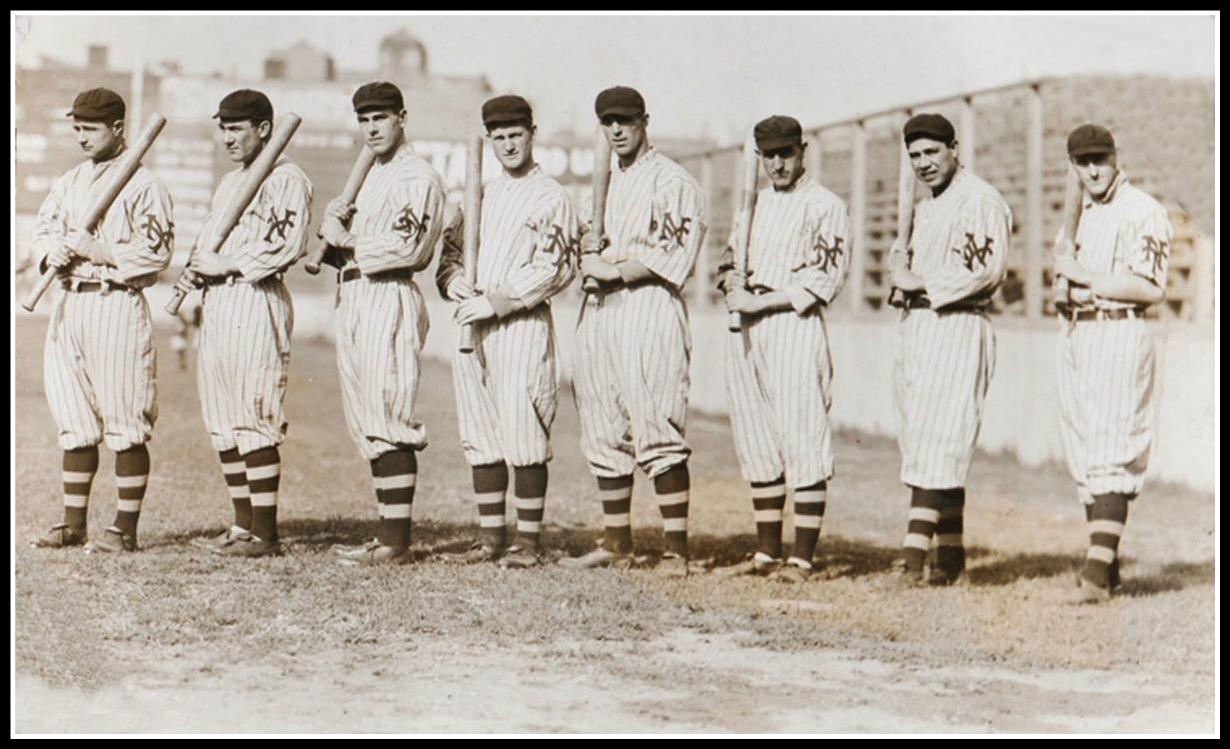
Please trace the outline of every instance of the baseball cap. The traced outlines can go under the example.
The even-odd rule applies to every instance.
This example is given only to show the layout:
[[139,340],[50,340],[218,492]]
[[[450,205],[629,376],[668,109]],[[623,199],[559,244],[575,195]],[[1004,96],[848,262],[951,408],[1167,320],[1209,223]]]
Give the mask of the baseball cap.
[[903,128],[904,142],[908,145],[918,138],[929,138],[950,145],[955,139],[955,130],[950,121],[941,115],[932,113],[917,114],[908,120]]
[[1114,153],[1116,149],[1114,137],[1107,129],[1101,126],[1087,123],[1076,128],[1068,135],[1067,146],[1069,156],[1074,157],[1086,155]]
[[758,122],[754,128],[753,133],[757,148],[761,152],[771,151],[797,145],[802,142],[802,127],[796,119],[787,116],[775,115]]
[[602,91],[598,95],[595,102],[595,112],[600,120],[608,115],[631,116],[639,116],[645,114],[645,103],[640,93],[633,88],[621,86],[616,86]]
[[398,87],[391,83],[383,81],[377,81],[360,86],[351,98],[355,111],[359,112],[370,109],[387,109],[399,112],[404,109],[404,99],[402,93]]
[[225,96],[219,104],[219,109],[213,118],[232,120],[243,120],[272,121],[274,114],[273,106],[264,93],[250,89],[239,89]]
[[527,121],[532,123],[533,119],[532,109],[527,100],[520,96],[514,95],[505,95],[493,98],[484,103],[482,107],[482,118],[484,126],[489,128],[499,124],[523,122]]
[[114,91],[104,88],[96,88],[79,93],[75,99],[71,110],[67,116],[90,120],[113,122],[124,118],[126,111],[126,106],[122,98]]

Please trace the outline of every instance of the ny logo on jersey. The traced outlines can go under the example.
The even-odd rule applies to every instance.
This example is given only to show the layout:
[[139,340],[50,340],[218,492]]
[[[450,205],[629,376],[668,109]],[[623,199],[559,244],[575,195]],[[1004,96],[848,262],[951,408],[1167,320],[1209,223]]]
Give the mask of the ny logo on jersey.
[[392,228],[399,233],[408,241],[425,232],[430,218],[428,214],[424,213],[420,220],[411,207],[407,205],[402,210]]
[[984,269],[987,265],[987,259],[992,253],[993,238],[987,237],[984,245],[979,247],[972,233],[966,233],[966,241],[963,247],[953,249],[961,258],[968,270],[972,272],[976,260]]
[[287,230],[295,226],[294,218],[298,213],[288,208],[280,219],[276,209],[271,209],[271,214],[269,220],[269,228],[264,238],[265,242],[272,242],[276,231],[278,239],[285,239]]
[[651,218],[650,235],[659,230],[658,241],[670,240],[678,247],[682,247],[685,239],[690,229],[691,217],[683,217],[677,221],[668,211],[663,217],[663,221],[660,227],[655,219]]
[[554,255],[562,253],[568,253],[570,249],[570,245],[565,238],[563,228],[556,224],[552,224],[547,233],[546,240],[543,244],[542,251],[546,254]]
[[819,236],[813,248],[817,252],[818,260],[818,266],[821,271],[826,272],[837,269],[839,260],[843,254],[842,244],[843,237],[835,237],[831,246],[824,237]]
[[146,213],[144,222],[140,226],[140,230],[149,241],[148,248],[156,253],[165,248],[168,252],[173,248],[174,232],[174,223],[169,223],[167,227],[163,228],[157,216],[152,213]]
[[1151,273],[1156,276],[1163,270],[1165,261],[1168,254],[1167,251],[1168,243],[1163,241],[1159,241],[1152,236],[1144,236],[1145,245],[1142,249],[1142,253],[1147,257],[1151,264]]

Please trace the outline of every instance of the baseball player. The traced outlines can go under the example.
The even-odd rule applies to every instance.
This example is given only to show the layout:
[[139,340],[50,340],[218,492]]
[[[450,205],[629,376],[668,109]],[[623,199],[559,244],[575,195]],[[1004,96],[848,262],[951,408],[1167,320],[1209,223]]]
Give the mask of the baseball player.
[[1072,304],[1062,319],[1058,348],[1058,381],[1062,436],[1068,463],[1089,523],[1090,541],[1085,561],[1069,600],[1073,603],[1092,603],[1108,599],[1119,582],[1117,550],[1132,500],[1141,492],[1155,432],[1155,348],[1143,317],[1148,307],[1161,301],[1166,287],[1173,231],[1166,210],[1154,199],[1130,183],[1118,165],[1115,139],[1106,128],[1088,123],[1071,131],[1067,143],[1068,153],[1083,188],[1081,213],[1073,247],[1061,236],[1056,248],[1055,273],[1070,280]]
[[216,537],[195,539],[193,544],[223,556],[258,557],[279,554],[277,507],[281,461],[279,448],[288,427],[283,409],[290,357],[294,308],[282,278],[285,270],[303,254],[311,208],[312,186],[303,170],[282,155],[216,254],[198,251],[203,239],[226,228],[216,225],[271,135],[275,110],[261,91],[241,89],[224,96],[215,115],[228,157],[241,166],[222,177],[189,262],[191,272],[181,277],[179,289],[188,294],[197,283],[202,286],[202,322],[198,337],[197,380],[204,421],[220,460],[234,508],[234,525]]
[[902,563],[892,579],[907,586],[923,584],[925,562],[934,535],[938,543],[935,563],[925,581],[933,585],[950,585],[962,578],[966,564],[963,537],[966,477],[981,423],[984,399],[995,367],[995,334],[986,310],[1004,277],[1012,222],[1010,206],[992,186],[966,171],[958,162],[956,134],[949,120],[937,114],[920,114],[908,120],[902,132],[914,174],[929,188],[931,194],[916,206],[910,236],[898,239],[889,258],[889,282],[904,294],[895,365],[895,400],[899,423],[898,441],[902,456],[901,481],[911,488],[911,503]]
[[[62,287],[51,312],[44,353],[45,388],[50,410],[59,430],[58,442],[63,451],[62,469],[64,520],[34,542],[38,547],[57,548],[85,545],[90,552],[136,552],[137,528],[151,465],[147,447],[157,415],[155,386],[156,360],[151,317],[144,291],[169,264],[173,250],[172,200],[166,188],[148,169],[140,166],[90,234],[80,225],[101,182],[127,148],[124,125],[126,106],[119,94],[100,87],[78,94],[69,113],[77,141],[88,159],[56,180],[39,211],[33,245],[35,256],[42,257],[42,268],[55,267]],[[102,535],[87,544],[87,504],[99,463],[99,443],[114,450],[118,499],[115,520]]]
[[[848,207],[834,194],[804,173],[805,143],[797,119],[775,115],[756,124],[753,133],[760,162],[771,183],[757,198],[745,267],[736,266],[733,246],[727,249],[719,270],[719,287],[725,292],[727,309],[740,314],[741,330],[728,335],[725,344],[725,373],[735,445],[745,479],[750,482],[759,546],[751,561],[736,570],[785,582],[803,582],[809,577],[826,505],[827,483],[833,475],[833,454],[828,414],[831,403],[832,368],[823,312],[844,286],[850,253]],[[793,489],[795,538],[791,556],[783,565],[782,530],[787,484]],[[743,230],[736,224],[732,236]]]
[[409,561],[412,503],[415,495],[418,469],[416,452],[427,446],[426,428],[414,411],[420,372],[420,354],[430,325],[425,302],[412,274],[429,266],[440,236],[446,189],[441,176],[407,142],[404,132],[407,116],[402,93],[394,84],[381,81],[361,85],[351,98],[361,134],[376,158],[352,205],[337,197],[326,206],[321,233],[339,270],[335,315],[337,358],[347,426],[360,454],[370,463],[380,517],[378,538],[362,545],[336,548],[343,563],[360,565],[395,564]]
[[[518,95],[492,98],[482,106],[483,125],[504,173],[483,189],[479,248],[473,284],[463,266],[464,218],[460,210],[448,229],[436,279],[442,297],[459,302],[455,316],[458,323],[473,326],[474,351],[455,354],[453,371],[463,449],[470,465],[479,512],[480,538],[470,550],[450,559],[467,563],[499,560],[500,567],[525,568],[540,565],[540,537],[551,454],[549,442],[557,404],[554,328],[550,299],[573,280],[580,225],[567,191],[533,160],[536,129],[530,104]],[[514,543],[506,548],[506,498],[511,464],[517,529]]]
[[560,560],[564,565],[585,568],[630,565],[633,551],[630,517],[634,470],[639,466],[652,480],[665,531],[664,553],[658,570],[668,576],[685,576],[688,568],[689,448],[685,435],[689,388],[690,338],[686,306],[679,292],[695,264],[706,230],[704,197],[695,178],[650,145],[647,133],[648,117],[642,95],[631,87],[612,87],[599,93],[594,109],[618,162],[611,175],[606,206],[604,237],[590,230],[582,238],[581,274],[598,282],[598,291],[588,292],[578,320],[574,388],[582,429],[582,447],[596,480],[603,511],[604,539],[598,548],[584,556]]

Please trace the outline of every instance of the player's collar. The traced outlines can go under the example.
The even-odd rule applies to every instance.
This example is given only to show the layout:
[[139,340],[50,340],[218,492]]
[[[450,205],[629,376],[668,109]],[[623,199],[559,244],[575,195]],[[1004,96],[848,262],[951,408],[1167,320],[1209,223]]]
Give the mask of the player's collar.
[[619,164],[618,159],[616,161],[618,168],[621,172],[628,172],[638,168],[641,164],[650,162],[652,160],[657,158],[659,154],[655,146],[650,145],[645,152],[640,155],[633,163],[626,168]]
[[1112,202],[1120,189],[1129,184],[1125,171],[1120,167],[1114,179],[1103,195],[1100,199],[1094,198],[1090,194],[1089,198],[1096,203],[1106,204]]

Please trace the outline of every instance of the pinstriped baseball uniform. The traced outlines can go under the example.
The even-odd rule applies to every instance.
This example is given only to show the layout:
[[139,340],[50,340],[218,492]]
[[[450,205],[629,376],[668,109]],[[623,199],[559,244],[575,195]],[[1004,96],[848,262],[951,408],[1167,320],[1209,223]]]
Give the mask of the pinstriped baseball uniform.
[[[832,369],[822,307],[829,304],[844,285],[851,251],[847,206],[834,194],[809,177],[803,176],[788,190],[778,191],[773,186],[759,192],[747,258],[748,285],[753,292],[787,290],[795,309],[744,318],[743,330],[726,337],[725,371],[735,445],[746,481],[761,483],[775,481],[784,475],[791,486],[804,488],[833,477],[833,457],[828,412],[831,405]],[[736,224],[732,237],[741,230]]]
[[[105,443],[117,452],[148,442],[156,416],[156,358],[150,311],[142,290],[156,281],[158,273],[168,266],[173,249],[172,199],[166,189],[150,170],[140,167],[98,224],[94,237],[111,247],[115,267],[78,259],[60,274],[66,289],[58,294],[52,310],[44,354],[45,384],[49,407],[59,429],[58,442],[63,449],[71,450]],[[86,161],[56,180],[39,210],[34,240],[35,256],[43,256],[57,248],[87,210],[96,185],[119,159],[98,163]]]
[[[1092,503],[1094,495],[1117,493],[1136,495],[1142,490],[1156,426],[1155,401],[1155,346],[1142,315],[1114,320],[1063,321],[1058,346],[1058,377],[1062,435],[1069,466],[1083,502]],[[1153,198],[1131,184],[1121,170],[1101,202],[1086,194],[1075,240],[1077,262],[1094,272],[1143,277],[1165,291],[1171,247],[1172,228],[1165,209]],[[1098,298],[1087,309],[1114,310],[1133,308],[1131,304]]]
[[1004,278],[1012,224],[1011,209],[996,189],[960,167],[940,197],[928,197],[916,205],[909,248],[910,270],[922,277],[930,309],[905,309],[900,322],[895,370],[895,398],[899,421],[898,443],[902,454],[901,481],[909,486],[925,489],[946,489],[964,486],[981,423],[984,399],[994,371],[996,339],[992,325],[984,310]]
[[[218,251],[241,268],[233,283],[212,283],[203,288],[201,328],[198,339],[198,383],[204,420],[216,451],[237,449],[243,456],[257,449],[281,445],[287,426],[283,410],[293,325],[292,300],[281,279],[281,273],[303,255],[310,218],[312,185],[302,170],[283,155]],[[203,223],[201,237],[209,236],[220,213],[227,206],[246,175],[244,167],[225,174],[215,192],[209,214]]]
[[[406,143],[386,162],[373,164],[355,200],[356,211],[349,224],[357,244],[343,266],[335,310],[337,359],[347,425],[361,456],[370,461],[394,449],[409,447],[420,449],[427,445],[426,427],[415,415],[415,401],[420,373],[420,354],[430,327],[425,302],[412,274],[429,266],[440,238],[446,189],[440,174]],[[363,275],[347,280],[356,269]]]
[[652,478],[687,460],[691,450],[685,439],[689,387],[690,339],[686,307],[679,292],[693,268],[706,232],[704,198],[695,179],[676,163],[651,148],[626,169],[618,168],[611,173],[605,216],[605,231],[611,242],[601,255],[611,262],[634,258],[655,273],[653,281],[589,296],[577,324],[575,392],[582,429],[582,448],[597,478],[630,476],[638,465]]
[[[497,319],[474,324],[475,351],[471,354],[455,353],[454,380],[463,450],[470,465],[487,465],[504,462],[518,467],[544,463],[551,459],[549,440],[557,405],[554,326],[550,298],[567,287],[574,276],[579,224],[571,199],[560,184],[536,166],[524,176],[516,179],[505,173],[484,187],[475,289],[486,294],[497,311]],[[445,296],[449,284],[463,268],[464,218],[459,210],[446,234],[437,277],[437,286]]]

